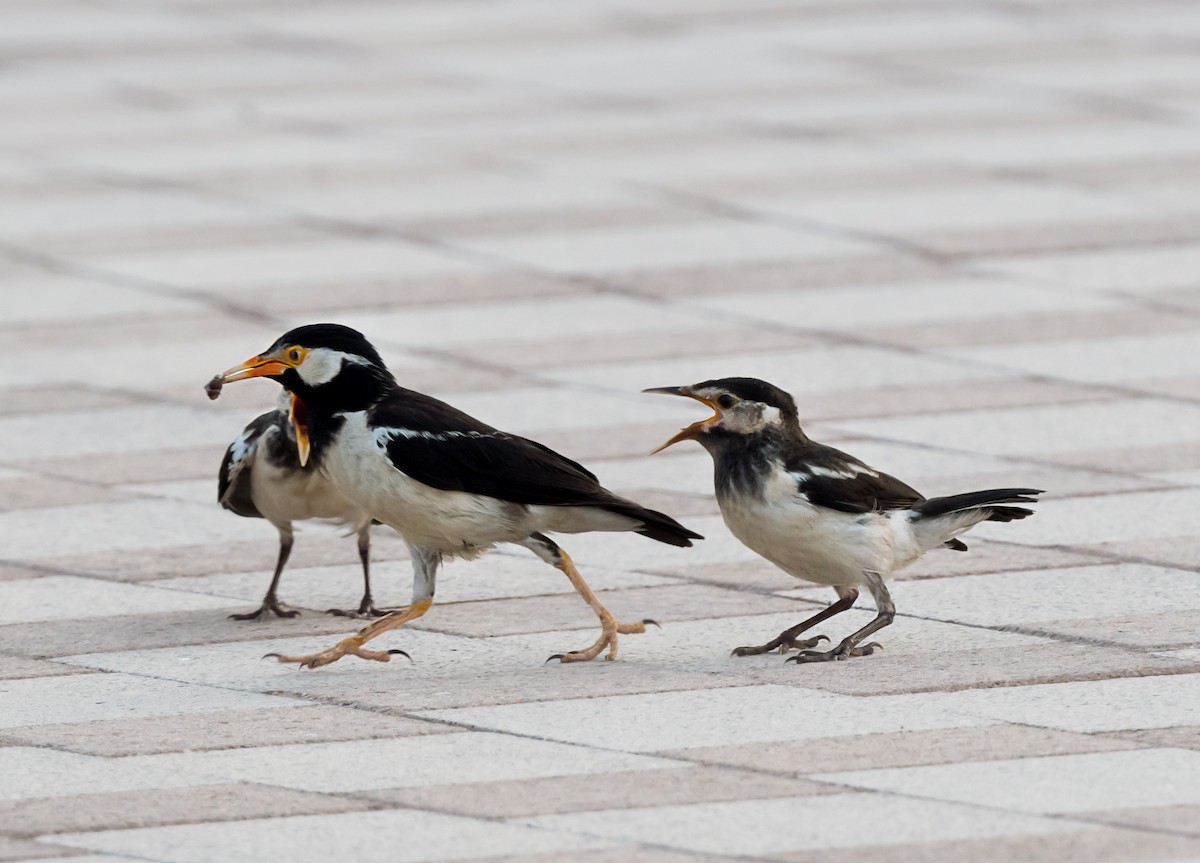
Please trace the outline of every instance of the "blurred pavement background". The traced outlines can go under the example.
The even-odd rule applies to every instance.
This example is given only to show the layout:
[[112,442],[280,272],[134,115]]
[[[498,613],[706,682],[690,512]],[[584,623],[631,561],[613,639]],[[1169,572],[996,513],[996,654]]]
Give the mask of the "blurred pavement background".
[[[5,0],[0,22],[0,860],[113,861],[647,861],[1159,861],[1200,860],[1200,3],[1183,0],[863,0],[396,2],[361,0]],[[303,529],[279,593],[304,616],[254,625],[225,618],[259,601],[277,551],[274,530],[216,507],[216,468],[227,443],[276,397],[271,383],[242,383],[211,404],[200,389],[209,376],[267,347],[284,328],[324,319],[354,325],[375,341],[401,381],[585,462],[613,489],[670,512],[709,539],[682,551],[627,535],[563,538],[617,616],[658,618],[664,629],[622,639],[619,662],[542,666],[545,655],[592,640],[595,618],[559,575],[516,547],[444,571],[432,613],[384,640],[416,660],[384,666],[349,660],[312,673],[259,661],[266,650],[309,651],[356,627],[320,611],[358,599],[354,543],[319,525]],[[730,659],[732,646],[763,641],[833,598],[783,576],[730,538],[712,502],[710,460],[697,446],[645,455],[699,410],[637,391],[733,374],[761,376],[795,393],[807,430],[934,494],[1013,484],[1050,490],[1036,519],[973,531],[969,555],[931,553],[895,585],[899,616],[873,658],[801,668],[774,656]],[[402,542],[376,529],[376,598],[404,602],[411,579]],[[861,609],[820,629],[836,639],[871,614]]]

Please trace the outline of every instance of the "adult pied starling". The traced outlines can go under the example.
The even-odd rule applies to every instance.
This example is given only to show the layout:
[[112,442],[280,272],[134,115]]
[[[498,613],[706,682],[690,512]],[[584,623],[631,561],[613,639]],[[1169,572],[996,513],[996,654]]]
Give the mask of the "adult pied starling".
[[364,591],[357,611],[330,609],[328,613],[354,617],[381,616],[387,612],[375,608],[370,587],[370,517],[344,497],[314,466],[301,463],[298,442],[290,416],[292,398],[283,390],[277,408],[254,419],[229,446],[221,463],[218,478],[218,500],[222,507],[242,516],[264,518],[279,532],[280,548],[272,580],[260,607],[253,612],[229,615],[236,620],[265,619],[270,613],[280,617],[295,617],[299,612],[283,609],[275,592],[293,545],[293,522],[311,519],[322,519],[346,525],[357,535],[358,549],[363,571]]
[[701,537],[669,517],[608,492],[586,468],[534,441],[500,431],[435,398],[400,387],[373,346],[358,331],[336,324],[313,324],[290,330],[262,353],[220,375],[222,384],[258,376],[275,379],[294,395],[292,416],[302,465],[311,460],[345,497],[373,518],[396,529],[410,546],[414,569],[413,603],[376,621],[324,651],[304,656],[276,656],[281,661],[315,669],[347,655],[387,662],[390,651],[366,650],[364,643],[426,613],[433,602],[437,569],[444,557],[475,558],[500,542],[520,544],[563,572],[600,619],[602,634],[591,646],[550,657],[565,662],[591,660],[607,648],[607,659],[616,658],[619,634],[643,633],[648,620],[619,624],[583,580],[568,554],[545,534],[554,532],[631,531],[681,548]]
[[[751,378],[724,378],[686,386],[649,389],[644,392],[687,396],[714,409],[713,417],[693,423],[668,440],[656,452],[683,440],[697,440],[714,459],[716,497],[726,525],[741,542],[797,579],[833,587],[839,601],[760,646],[735,648],[733,655],[742,656],[798,649],[794,662],[826,661],[868,655],[881,645],[861,642],[894,620],[895,607],[885,583],[892,574],[933,548],[968,549],[957,537],[981,521],[1009,522],[1032,514],[1032,510],[1010,504],[1035,503],[1039,490],[1024,488],[995,489],[928,499],[896,478],[876,470],[851,455],[809,439],[799,425],[797,406],[790,394],[766,382]],[[827,651],[812,650],[825,636],[801,640],[797,637],[817,624],[851,607],[864,587],[873,596],[877,617]]]

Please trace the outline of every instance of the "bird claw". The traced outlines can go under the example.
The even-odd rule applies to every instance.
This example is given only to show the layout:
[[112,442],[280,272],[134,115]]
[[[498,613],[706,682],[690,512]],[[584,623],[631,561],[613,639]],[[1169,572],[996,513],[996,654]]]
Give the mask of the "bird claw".
[[323,651],[303,656],[292,656],[275,653],[266,654],[263,658],[273,657],[282,664],[296,663],[301,668],[314,669],[334,662],[347,655],[356,656],[362,659],[380,662],[389,662],[392,655],[403,655],[412,662],[411,657],[404,651],[397,649],[382,651],[366,650],[354,635]]
[[807,650],[787,659],[784,663],[793,662],[799,664],[815,662],[840,661],[851,658],[872,655],[876,649],[883,650],[882,644],[876,642],[872,642],[865,645],[850,645],[844,641],[836,648],[826,651],[817,651]]
[[734,648],[730,655],[738,657],[774,652],[777,648],[782,655],[793,649],[802,650],[814,647],[822,641],[829,641],[828,636],[818,635],[798,642],[793,636],[785,638],[781,636],[761,646],[746,646]]
[[562,653],[558,653],[550,656],[543,664],[547,664],[556,659],[560,660],[566,655]]
[[265,603],[253,612],[228,615],[228,619],[241,621],[254,620],[260,622],[265,622],[271,613],[280,618],[294,618],[300,616],[300,612],[296,610],[286,610],[274,603]]
[[385,616],[396,609],[380,609],[371,604],[366,605],[362,605],[356,610],[332,608],[326,610],[325,614],[355,619],[376,619]]

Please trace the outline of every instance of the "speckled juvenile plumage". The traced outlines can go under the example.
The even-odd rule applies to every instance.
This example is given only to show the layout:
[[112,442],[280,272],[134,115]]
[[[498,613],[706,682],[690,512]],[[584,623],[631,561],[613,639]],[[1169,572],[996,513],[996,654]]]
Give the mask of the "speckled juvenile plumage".
[[272,581],[260,608],[247,614],[230,615],[235,619],[261,619],[270,614],[292,618],[297,612],[282,608],[276,596],[278,583],[294,542],[293,523],[318,518],[343,525],[357,535],[359,552],[364,574],[364,593],[358,609],[352,612],[333,609],[333,613],[359,615],[377,614],[371,595],[369,573],[370,517],[347,499],[312,465],[301,465],[296,437],[289,415],[288,397],[285,391],[277,408],[253,419],[227,449],[218,473],[218,501],[224,508],[244,517],[264,518],[275,527],[280,537],[280,551]]
[[698,440],[713,457],[716,496],[726,525],[740,541],[796,578],[835,588],[840,602],[762,646],[735,649],[737,656],[781,649],[813,647],[817,641],[798,642],[795,637],[819,621],[850,607],[863,587],[871,593],[879,611],[877,619],[827,653],[805,650],[797,657],[802,661],[864,655],[878,645],[859,645],[866,636],[891,622],[895,610],[884,581],[928,551],[941,546],[962,552],[968,547],[956,537],[982,521],[1008,521],[1027,517],[1033,511],[1009,504],[1034,502],[1039,490],[1020,488],[996,489],[928,500],[905,483],[844,452],[811,440],[800,427],[795,402],[789,394],[761,380],[729,377],[688,386],[647,391],[692,397],[714,408],[715,416],[688,427],[663,446],[687,439]]

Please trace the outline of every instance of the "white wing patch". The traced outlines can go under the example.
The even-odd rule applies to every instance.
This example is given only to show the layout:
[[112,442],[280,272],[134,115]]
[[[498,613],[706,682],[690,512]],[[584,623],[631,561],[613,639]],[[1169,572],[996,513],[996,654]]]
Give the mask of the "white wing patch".
[[814,465],[809,465],[804,471],[791,471],[791,475],[799,484],[815,477],[834,479],[852,479],[860,474],[866,474],[873,477],[879,477],[878,472],[868,467],[848,463],[844,467],[832,469]]
[[229,499],[237,485],[239,478],[243,472],[250,469],[256,452],[260,435],[258,430],[252,427],[243,431],[231,444],[229,450],[229,463],[226,490],[220,502],[224,503]]

